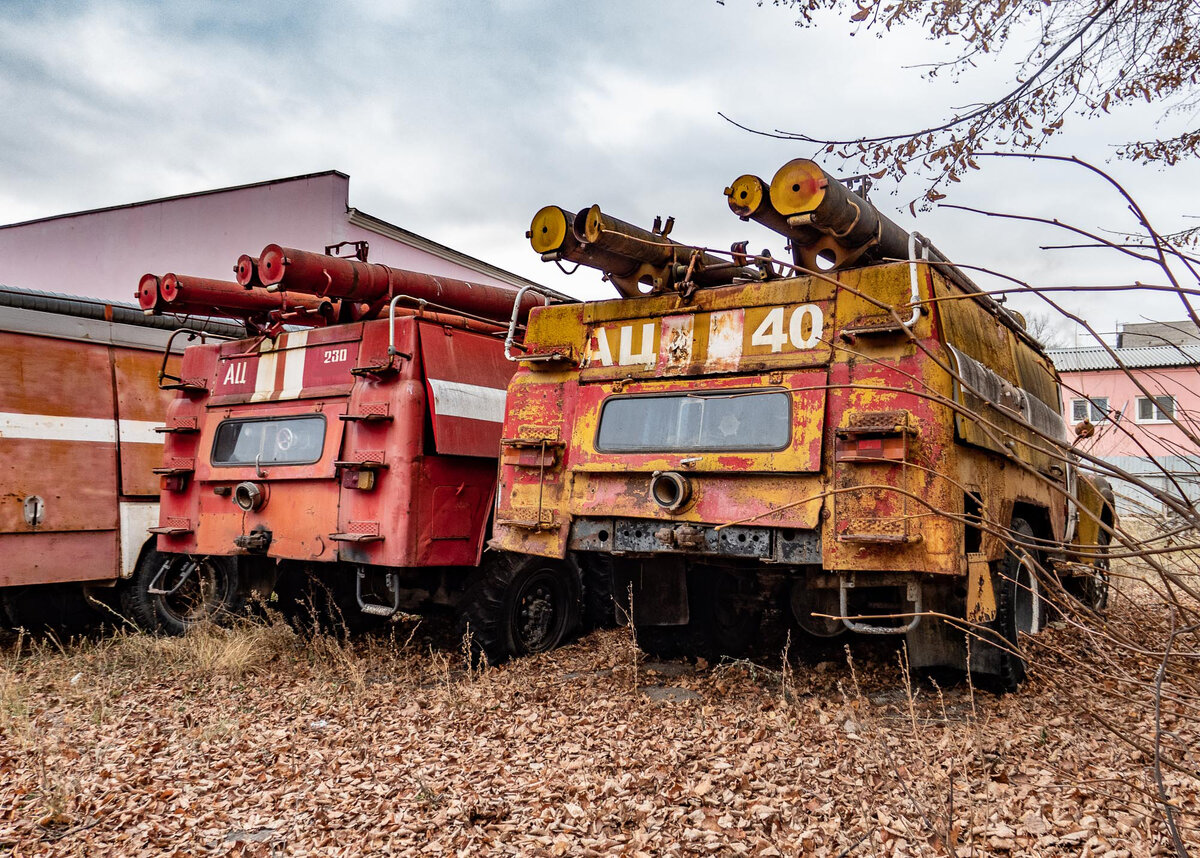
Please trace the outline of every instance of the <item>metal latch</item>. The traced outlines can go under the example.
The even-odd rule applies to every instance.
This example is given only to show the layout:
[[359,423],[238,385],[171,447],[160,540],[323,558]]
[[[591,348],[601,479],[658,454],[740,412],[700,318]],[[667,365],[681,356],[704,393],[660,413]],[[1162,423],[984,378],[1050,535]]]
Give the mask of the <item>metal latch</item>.
[[250,534],[238,535],[234,540],[235,546],[245,551],[264,552],[268,549],[272,539],[272,532],[260,524],[252,530]]
[[704,530],[690,525],[679,525],[673,528],[663,528],[655,532],[655,539],[669,547],[673,546],[683,549],[690,549],[701,548],[705,546]]

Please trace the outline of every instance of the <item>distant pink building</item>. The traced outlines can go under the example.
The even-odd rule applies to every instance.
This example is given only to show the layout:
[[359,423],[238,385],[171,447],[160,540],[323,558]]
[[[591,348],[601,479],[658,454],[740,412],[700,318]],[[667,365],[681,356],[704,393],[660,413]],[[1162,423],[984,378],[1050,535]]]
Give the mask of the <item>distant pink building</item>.
[[55,216],[0,227],[0,284],[128,302],[132,302],[138,280],[143,273],[177,273],[232,281],[234,263],[243,252],[255,256],[270,242],[316,251],[343,241],[369,241],[369,261],[478,282],[528,285],[528,280],[350,207],[348,175],[335,171],[325,172]]
[[[1079,449],[1097,456],[1167,492],[1194,501],[1200,499],[1200,450],[1187,434],[1200,435],[1200,344],[1170,345],[1113,348],[1113,354],[1102,348],[1050,350],[1050,355],[1062,379],[1065,417],[1072,431],[1086,419],[1096,427],[1094,436],[1078,441]],[[1124,513],[1163,513],[1163,503],[1128,483],[1115,485]]]

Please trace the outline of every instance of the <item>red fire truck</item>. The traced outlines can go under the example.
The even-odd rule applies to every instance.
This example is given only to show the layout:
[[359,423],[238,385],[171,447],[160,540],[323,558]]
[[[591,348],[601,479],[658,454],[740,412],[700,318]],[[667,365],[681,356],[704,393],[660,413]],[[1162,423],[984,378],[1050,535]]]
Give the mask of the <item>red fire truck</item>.
[[[114,609],[138,570],[162,560],[148,540],[147,530],[157,519],[158,478],[152,473],[162,456],[161,426],[169,399],[155,384],[176,320],[146,317],[138,307],[0,286],[0,551],[6,559],[0,567],[0,623],[33,629],[84,616],[101,599]],[[167,598],[167,605],[184,617],[199,604],[186,586]],[[229,337],[239,330],[230,324],[192,321],[183,326],[193,336],[204,330]],[[178,363],[177,347],[166,363],[171,370]]]
[[176,278],[143,279],[142,306],[187,310],[215,304],[247,318],[255,337],[189,347],[176,377],[167,381],[178,393],[167,412],[158,549],[182,559],[161,591],[190,576],[205,578],[208,592],[221,589],[214,567],[237,557],[246,590],[276,594],[285,608],[316,592],[330,594],[348,626],[365,617],[386,617],[401,609],[443,604],[458,609],[464,631],[493,660],[557,646],[579,621],[582,583],[572,563],[484,551],[493,504],[505,394],[522,323],[534,304],[569,298],[404,271],[369,262],[268,245],[259,256],[239,259],[237,284]]

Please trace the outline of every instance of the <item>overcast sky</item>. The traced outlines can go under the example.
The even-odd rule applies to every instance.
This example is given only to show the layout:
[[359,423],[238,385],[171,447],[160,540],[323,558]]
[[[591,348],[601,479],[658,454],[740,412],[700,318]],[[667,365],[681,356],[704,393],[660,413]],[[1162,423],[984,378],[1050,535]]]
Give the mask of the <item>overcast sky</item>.
[[[950,54],[913,33],[852,37],[840,20],[814,30],[797,28],[789,11],[744,0],[604,0],[590,4],[541,0],[345,0],[335,5],[247,0],[233,3],[119,1],[46,3],[0,1],[0,224],[332,168],[351,174],[350,205],[513,271],[586,298],[612,294],[588,268],[568,279],[538,259],[523,238],[533,212],[549,202],[574,210],[595,203],[619,218],[648,226],[656,214],[676,216],[675,239],[723,248],[740,238],[784,256],[782,237],[731,216],[721,190],[745,171],[769,179],[783,162],[815,153],[806,145],[747,134],[720,118],[719,110],[751,126],[835,136],[859,136],[920,128],[946,118],[948,110],[999,93],[1011,70],[987,65],[967,81],[928,83],[911,66]],[[910,187],[877,186],[871,199],[906,228],[920,230],[956,261],[998,269],[1043,286],[1163,281],[1158,270],[1133,264],[1106,250],[1040,252],[1037,245],[1070,240],[1066,235],[946,209],[910,218],[904,205],[923,190],[915,181]],[[1059,218],[1089,229],[1134,229],[1120,198],[1082,171],[1042,164],[992,162],[962,182],[949,201],[997,211]],[[1194,164],[1165,171],[1110,161],[1113,144],[1155,133],[1156,109],[1144,108],[1093,122],[1075,121],[1051,151],[1105,163],[1134,192],[1162,232],[1193,226],[1200,172]],[[1121,321],[1182,318],[1177,300],[1153,296],[1073,296],[1064,302],[1104,331]]]

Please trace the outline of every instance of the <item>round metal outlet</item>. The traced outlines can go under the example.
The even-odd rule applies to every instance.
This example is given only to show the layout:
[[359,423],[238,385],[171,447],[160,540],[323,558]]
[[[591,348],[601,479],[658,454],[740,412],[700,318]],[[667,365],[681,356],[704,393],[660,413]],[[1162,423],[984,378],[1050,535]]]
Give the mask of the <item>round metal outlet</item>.
[[257,511],[265,505],[267,498],[266,488],[257,483],[250,481],[245,481],[237,485],[233,491],[233,500],[235,504],[245,511]]
[[687,477],[677,472],[655,472],[650,481],[650,496],[655,503],[665,510],[672,512],[677,511],[684,507],[691,498],[692,490],[691,484]]

